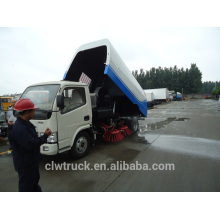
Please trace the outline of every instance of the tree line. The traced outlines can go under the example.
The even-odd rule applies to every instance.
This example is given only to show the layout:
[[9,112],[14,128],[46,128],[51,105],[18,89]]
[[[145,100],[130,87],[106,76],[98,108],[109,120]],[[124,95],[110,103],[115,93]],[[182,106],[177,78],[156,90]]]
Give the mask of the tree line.
[[204,94],[212,94],[210,93],[214,94],[215,90],[219,87],[220,87],[220,81],[212,82],[214,81],[206,81],[205,83],[204,81],[202,86],[201,93]]
[[[211,94],[214,87],[215,87],[215,83],[213,82],[206,82],[202,83],[202,74],[198,67],[197,68],[196,64],[191,64],[191,67],[186,69],[182,68],[179,69],[176,65],[174,67],[166,68],[167,67],[163,68],[160,67],[156,68],[152,67],[149,71],[144,71],[144,69],[140,69],[140,71],[136,70],[132,71],[132,73],[135,77],[143,89],[166,88],[167,88],[171,91],[173,90],[176,92],[182,92],[182,90],[184,94],[193,94],[204,93]],[[217,82],[217,86],[219,85],[220,87],[220,82]]]

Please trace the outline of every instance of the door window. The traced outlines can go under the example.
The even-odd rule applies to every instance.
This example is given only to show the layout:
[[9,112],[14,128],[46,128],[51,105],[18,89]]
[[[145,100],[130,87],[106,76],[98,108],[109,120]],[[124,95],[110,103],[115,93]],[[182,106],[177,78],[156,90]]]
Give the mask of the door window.
[[64,107],[61,112],[63,114],[64,114],[80,107],[86,104],[85,92],[84,88],[80,88],[74,87],[76,88],[68,88],[64,89],[63,93],[64,99]]

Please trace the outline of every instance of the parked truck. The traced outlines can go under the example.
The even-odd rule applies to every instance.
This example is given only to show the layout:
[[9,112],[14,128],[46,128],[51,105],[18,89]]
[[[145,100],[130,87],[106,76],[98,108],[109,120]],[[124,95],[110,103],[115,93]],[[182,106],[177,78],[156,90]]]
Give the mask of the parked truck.
[[176,101],[176,94],[174,90],[170,91],[169,92],[169,97],[171,101]]
[[6,117],[5,112],[1,99],[0,100],[0,137],[4,137],[3,138],[7,136],[7,129],[8,127],[6,121]]
[[0,97],[0,99],[1,101],[5,112],[7,112],[8,107],[11,105],[12,97]]
[[150,93],[145,92],[145,94],[147,101],[148,107],[153,107],[154,105],[154,94],[152,92]]
[[61,81],[41,83],[30,86],[23,93],[20,98],[30,98],[38,108],[35,113],[35,117],[31,121],[35,126],[39,136],[43,134],[45,129],[48,127],[53,131],[51,136],[48,137],[47,142],[41,146],[41,154],[52,155],[66,151],[70,151],[74,158],[80,158],[86,155],[90,147],[98,136],[105,142],[112,142],[121,141],[127,135],[137,132],[139,127],[138,120],[147,116],[147,102],[144,91],[134,77],[111,44],[108,40],[100,40],[82,46],[78,49],[71,62]]
[[179,92],[177,92],[176,97],[177,102],[178,101],[182,101],[182,94]]
[[146,93],[153,93],[154,95],[154,100],[155,104],[162,103],[160,102],[165,102],[169,100],[169,92],[167,88],[160,88],[156,89],[147,89],[143,91]]

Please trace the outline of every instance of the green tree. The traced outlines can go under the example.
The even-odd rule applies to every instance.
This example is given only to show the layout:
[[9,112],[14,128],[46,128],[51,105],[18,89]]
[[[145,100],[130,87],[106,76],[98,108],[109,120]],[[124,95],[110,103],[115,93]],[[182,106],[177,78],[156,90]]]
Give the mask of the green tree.
[[203,94],[211,94],[214,88],[215,90],[215,87],[220,87],[220,81],[213,82],[211,81],[207,81],[203,82],[201,90],[202,95]]
[[220,94],[220,87],[216,87],[215,90],[212,91],[212,94],[215,95],[216,99],[217,97],[217,100]]
[[205,84],[202,84],[201,77],[202,79],[202,74],[196,64],[191,64],[191,66],[189,70],[187,67],[186,71],[184,68],[179,69],[176,65],[173,67],[167,68],[163,68],[159,66],[158,68],[153,67],[148,71],[144,72],[143,68],[141,69],[139,75],[137,70],[133,71],[132,72],[135,77],[143,89],[165,88],[165,87],[169,89],[170,90],[174,90],[177,92],[182,92],[182,88],[184,92],[184,94],[191,93],[197,93],[201,91],[209,90],[213,85],[209,83]]
[[191,68],[189,70],[189,93],[198,93],[201,89],[202,84],[201,77],[202,79],[202,74],[196,65],[197,64],[191,64]]

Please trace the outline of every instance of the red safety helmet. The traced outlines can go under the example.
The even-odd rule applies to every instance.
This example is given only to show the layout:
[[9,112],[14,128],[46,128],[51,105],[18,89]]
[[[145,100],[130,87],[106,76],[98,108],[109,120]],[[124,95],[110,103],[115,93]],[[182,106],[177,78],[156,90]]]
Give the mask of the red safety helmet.
[[34,103],[29,99],[24,98],[19,100],[18,100],[15,105],[14,109],[18,111],[22,111],[27,110],[35,109],[38,107],[34,106]]

